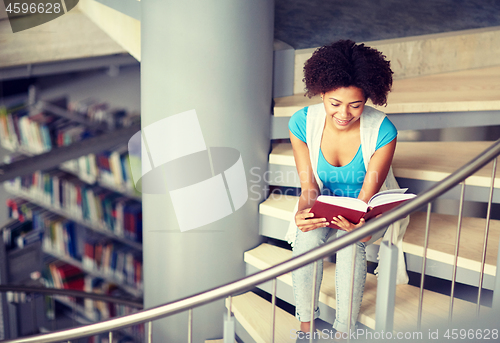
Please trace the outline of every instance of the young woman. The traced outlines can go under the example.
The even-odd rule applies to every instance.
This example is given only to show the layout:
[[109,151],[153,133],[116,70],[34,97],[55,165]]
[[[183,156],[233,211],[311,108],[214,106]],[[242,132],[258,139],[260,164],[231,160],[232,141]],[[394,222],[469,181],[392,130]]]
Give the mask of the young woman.
[[[317,49],[304,66],[306,92],[309,97],[321,95],[322,103],[301,109],[292,116],[289,123],[290,137],[302,190],[287,237],[292,244],[294,257],[324,243],[332,232],[338,237],[363,225],[363,220],[355,224],[340,216],[328,223],[325,218],[317,218],[309,211],[318,195],[326,193],[332,195],[354,197],[366,202],[376,193],[384,189],[399,188],[391,170],[391,165],[396,145],[397,130],[384,113],[366,105],[368,98],[374,105],[384,105],[392,85],[392,71],[389,63],[379,51],[348,40],[343,40]],[[352,248],[345,248],[336,253],[336,317],[333,327],[340,333],[347,332],[350,308],[349,300],[352,275]],[[313,264],[292,272],[297,319],[301,322],[301,331],[306,332],[310,331]],[[382,236],[385,232],[380,232],[372,237],[367,237],[353,246],[357,249],[355,263],[354,289],[352,303],[352,324],[354,328],[361,304],[366,275],[365,247]],[[385,235],[387,240],[390,233],[401,249],[398,264],[398,283],[406,283],[407,279],[401,247],[401,240],[407,225],[407,219],[392,225]],[[318,262],[317,285],[314,319],[320,315],[317,305],[322,277],[322,260]],[[337,225],[341,230],[329,228],[331,224]]]

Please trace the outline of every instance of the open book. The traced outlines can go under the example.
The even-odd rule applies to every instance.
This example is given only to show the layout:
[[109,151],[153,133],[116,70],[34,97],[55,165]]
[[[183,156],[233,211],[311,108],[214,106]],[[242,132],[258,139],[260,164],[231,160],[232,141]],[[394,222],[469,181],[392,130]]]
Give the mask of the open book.
[[[346,197],[321,195],[317,198],[310,211],[317,218],[325,218],[330,222],[339,215],[356,224],[363,217],[366,221],[394,208],[402,203],[415,197],[415,194],[405,193],[407,188],[403,189],[393,189],[380,192],[376,194],[366,203],[359,199]],[[329,226],[334,228],[337,226],[332,224]]]

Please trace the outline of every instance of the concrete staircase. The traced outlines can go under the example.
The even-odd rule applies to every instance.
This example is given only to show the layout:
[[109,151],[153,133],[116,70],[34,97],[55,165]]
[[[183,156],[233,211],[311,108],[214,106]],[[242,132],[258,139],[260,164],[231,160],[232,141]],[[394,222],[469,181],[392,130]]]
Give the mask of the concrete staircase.
[[[498,91],[500,84],[500,66],[487,65],[466,70],[458,70],[396,80],[387,107],[380,109],[388,114],[399,130],[500,125],[500,98]],[[275,99],[272,134],[273,141],[266,178],[271,186],[280,187],[280,194],[271,194],[260,206],[260,234],[273,242],[284,239],[296,200],[297,189],[300,185],[290,143],[282,141],[288,137],[287,123],[290,116],[302,107],[318,103],[318,99],[307,99],[298,91],[296,75],[294,87],[296,94]],[[392,168],[401,187],[408,187],[410,192],[419,193],[450,174],[486,149],[492,142],[414,142],[398,142]],[[451,279],[453,266],[458,216],[433,212],[431,216],[426,274],[447,280]],[[245,342],[270,342],[271,303],[251,292],[233,298],[233,309],[235,317],[240,324],[238,335],[248,337]],[[458,263],[457,282],[478,287],[486,220],[482,218],[463,217]],[[394,331],[416,329],[419,295],[419,288],[411,285],[397,285]],[[424,212],[414,212],[411,217],[403,245],[409,271],[421,272],[426,217]],[[244,254],[248,275],[270,267],[291,258],[291,251],[274,244],[264,243]],[[428,327],[448,319],[450,296],[425,289],[423,299],[422,327]],[[320,297],[321,320],[331,324],[335,315],[335,264],[325,260]],[[483,288],[493,290],[500,229],[500,220],[491,220],[488,238]],[[465,200],[486,202],[491,182],[491,163],[466,180]],[[377,279],[373,274],[368,274],[358,322],[370,329],[375,329],[375,306]],[[292,314],[278,309],[275,342],[295,342],[294,333],[298,325]],[[278,277],[276,297],[294,306],[291,273]],[[454,299],[454,318],[466,314],[475,313],[477,304],[459,299]],[[377,242],[367,250],[367,260],[375,262],[378,250]],[[442,198],[458,199],[459,190],[459,185],[446,194]],[[259,286],[261,290],[271,293],[271,281]],[[495,188],[500,188],[500,168],[496,169]],[[500,195],[497,191],[492,202],[500,204]],[[483,306],[480,313],[487,313],[490,309]],[[295,63],[303,63],[303,58],[299,56]],[[401,40],[395,40],[394,45],[403,44]],[[454,45],[457,37],[451,35]],[[311,54],[303,51],[296,55]]]

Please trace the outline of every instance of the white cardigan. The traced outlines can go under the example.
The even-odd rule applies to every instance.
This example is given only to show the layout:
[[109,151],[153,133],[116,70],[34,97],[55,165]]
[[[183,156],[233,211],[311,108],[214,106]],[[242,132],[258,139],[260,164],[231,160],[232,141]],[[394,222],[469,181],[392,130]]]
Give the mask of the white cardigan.
[[[317,170],[317,164],[326,116],[324,104],[320,104],[309,106],[307,114],[306,129],[306,137],[311,163],[315,178],[320,190],[323,188],[323,184],[318,175]],[[376,149],[379,129],[382,122],[386,116],[384,113],[366,105],[360,119],[360,135],[363,158],[366,170],[368,170],[368,164]],[[390,225],[384,235],[383,241],[390,241],[390,235],[393,235],[392,242],[396,242],[398,253],[397,284],[408,284],[408,279],[402,247],[402,240],[409,221],[409,216]],[[294,209],[293,213],[285,239],[293,246],[297,230],[295,222],[295,215],[298,209],[298,201]],[[380,190],[393,189],[400,188],[393,174],[391,167],[385,181]]]

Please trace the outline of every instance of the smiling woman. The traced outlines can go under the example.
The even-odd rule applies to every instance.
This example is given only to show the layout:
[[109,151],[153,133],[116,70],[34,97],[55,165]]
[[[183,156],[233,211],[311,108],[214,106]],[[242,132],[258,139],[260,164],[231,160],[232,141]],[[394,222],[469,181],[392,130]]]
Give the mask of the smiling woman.
[[[295,210],[295,216],[287,236],[293,245],[293,256],[299,255],[324,243],[333,232],[338,237],[363,225],[363,219],[358,223],[352,223],[339,215],[329,222],[324,218],[316,218],[310,210],[317,197],[323,193],[357,198],[365,202],[381,190],[399,188],[390,168],[396,145],[397,130],[384,113],[366,105],[367,98],[377,105],[384,105],[392,85],[392,73],[389,62],[379,51],[347,40],[338,42],[319,48],[306,63],[304,68],[306,89],[309,97],[321,94],[322,103],[301,109],[291,117],[289,124],[290,136],[296,165],[300,178],[302,192]],[[356,251],[354,261],[352,249],[343,249],[337,253],[336,279],[336,319],[333,326],[339,333],[348,331],[349,316],[355,324],[359,311],[365,283],[366,271],[365,247],[384,235],[383,230],[372,237],[367,237],[353,246]],[[313,265],[307,266],[292,272],[297,319],[301,322],[301,330],[305,332],[311,330],[311,320],[320,316],[317,304],[322,276],[322,261],[318,261],[317,285],[314,316],[311,315]],[[390,232],[396,236],[399,246],[408,222],[406,219],[395,224]],[[350,284],[353,262],[355,266],[354,277],[355,281],[352,300],[352,314],[349,310]],[[398,276],[398,283],[407,283],[407,277],[404,267],[404,260],[401,253],[402,272]]]
[[366,101],[363,90],[354,86],[349,86],[335,89],[325,93],[321,93],[321,97],[325,106],[325,110],[327,111],[327,117],[331,119],[326,122],[327,126],[335,125],[338,130],[350,130],[359,128],[359,119],[364,109],[364,105]]

